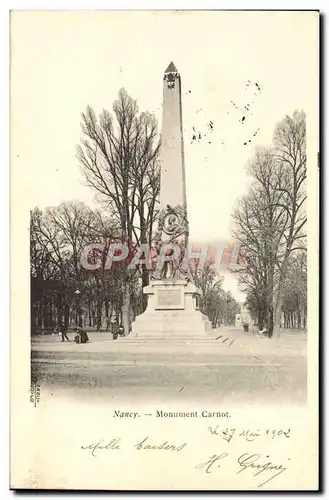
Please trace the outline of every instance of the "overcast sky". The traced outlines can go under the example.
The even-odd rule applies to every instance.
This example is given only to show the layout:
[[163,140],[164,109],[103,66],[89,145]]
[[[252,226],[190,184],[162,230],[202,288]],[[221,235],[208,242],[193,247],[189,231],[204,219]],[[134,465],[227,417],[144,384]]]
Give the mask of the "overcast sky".
[[[172,59],[181,75],[183,94],[183,116],[188,213],[192,241],[224,241],[230,239],[230,217],[236,199],[247,191],[248,181],[244,168],[256,145],[270,145],[275,124],[296,109],[307,109],[308,97],[314,90],[316,30],[317,15],[310,12],[159,12],[19,12],[12,16],[12,142],[16,157],[15,170],[29,208],[36,206],[41,208],[76,199],[92,204],[94,193],[85,186],[74,152],[81,136],[80,115],[89,104],[99,113],[104,107],[110,109],[120,87],[125,87],[129,94],[138,100],[139,110],[154,112],[161,123],[162,80],[164,71]],[[201,132],[201,140],[193,140],[193,126],[197,135]]]

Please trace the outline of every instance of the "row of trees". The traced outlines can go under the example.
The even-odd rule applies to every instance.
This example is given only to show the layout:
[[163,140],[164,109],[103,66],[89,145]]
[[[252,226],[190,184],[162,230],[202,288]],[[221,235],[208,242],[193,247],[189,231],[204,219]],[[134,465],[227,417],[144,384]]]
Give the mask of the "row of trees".
[[[92,210],[82,203],[63,203],[57,207],[49,208],[43,212],[36,208],[31,212],[30,235],[31,281],[31,319],[33,328],[42,329],[52,328],[62,322],[68,325],[81,325],[99,328],[108,324],[112,316],[121,317],[124,291],[123,284],[124,271],[121,264],[109,270],[105,269],[105,260],[100,268],[94,271],[84,269],[81,265],[81,254],[86,245],[97,241],[103,245],[105,254],[110,242],[118,238],[115,222]],[[132,303],[132,314],[138,314],[142,306],[136,283],[138,279],[137,273],[130,281],[130,296]]]
[[[63,321],[66,326],[81,325],[98,328],[108,328],[112,317],[118,318],[123,324],[127,335],[133,319],[145,309],[146,304],[142,294],[142,287],[148,284],[149,272],[145,267],[135,267],[129,270],[127,259],[109,270],[105,268],[106,255],[111,242],[121,242],[131,249],[142,244],[151,245],[157,218],[157,203],[160,187],[159,152],[160,145],[155,117],[146,113],[139,114],[136,102],[122,89],[113,105],[113,115],[104,109],[98,120],[90,106],[82,116],[83,140],[76,151],[86,183],[97,194],[101,209],[93,210],[82,203],[64,203],[41,212],[37,207],[31,213],[30,233],[31,283],[31,320],[33,329],[51,329]],[[214,326],[222,322],[233,323],[237,306],[232,296],[223,290],[221,281],[209,265],[204,275],[197,269],[193,270],[196,280],[202,291],[201,309],[211,320]],[[86,245],[99,242],[104,249],[100,256],[102,265],[95,271],[86,270],[81,265],[81,254]]]
[[[127,267],[125,262],[119,262],[106,269],[106,258],[110,242],[120,240],[115,220],[107,218],[98,211],[92,210],[83,203],[62,203],[57,207],[48,208],[43,213],[37,208],[31,212],[30,238],[31,274],[31,321],[34,330],[53,330],[55,326],[63,322],[68,326],[85,326],[99,329],[108,329],[113,316],[123,322],[123,309]],[[194,264],[190,270],[194,280],[201,292],[200,308],[210,319],[214,328],[221,324],[234,324],[239,307],[230,292],[226,292],[222,286],[223,279],[217,275],[213,263],[208,263],[201,268]],[[140,267],[130,272],[129,291],[130,306],[129,313],[129,324],[144,311],[146,304],[142,293],[143,279],[146,270]],[[98,236],[98,241],[104,249],[101,256],[101,264],[98,270],[86,270],[81,264],[82,251],[91,241],[95,242],[95,232]],[[106,238],[99,236],[105,234]]]
[[304,113],[296,111],[292,117],[286,116],[275,128],[272,148],[257,151],[247,168],[252,180],[248,194],[241,199],[233,215],[234,228],[233,233],[236,239],[241,242],[243,249],[241,260],[242,268],[237,272],[241,288],[246,294],[248,308],[260,328],[266,327],[270,336],[279,334],[279,327],[306,327],[307,317],[307,267],[306,244],[306,126]]
[[197,265],[191,265],[191,273],[194,282],[197,287],[201,291],[200,306],[201,311],[206,315],[207,315],[212,324],[213,328],[217,328],[220,324],[229,325],[235,325],[236,313],[240,312],[240,306],[229,291],[225,291],[222,286],[223,282],[223,278],[217,273],[213,262],[207,262],[202,268]]
[[[133,319],[146,308],[141,288],[149,283],[149,270],[144,267],[129,268],[127,260],[110,269],[105,269],[106,254],[111,242],[121,242],[131,249],[144,244],[151,245],[158,215],[157,202],[160,186],[159,152],[160,144],[155,117],[146,113],[139,114],[136,102],[122,89],[113,106],[113,115],[104,109],[98,120],[90,106],[82,116],[83,140],[76,151],[86,183],[98,196],[101,210],[92,210],[82,203],[64,203],[41,212],[37,207],[31,214],[31,310],[32,326],[36,328],[52,328],[63,320],[67,326],[79,324],[98,328],[107,328],[113,315],[121,320],[127,334]],[[286,116],[275,129],[273,147],[265,150],[258,150],[248,167],[252,182],[248,194],[241,199],[233,216],[235,237],[243,246],[238,274],[241,289],[246,293],[248,309],[260,328],[266,327],[270,335],[277,334],[280,325],[290,328],[307,326],[307,269],[305,225],[306,221],[306,173],[305,116],[303,112],[295,112],[292,117]],[[195,282],[202,292],[200,308],[210,319],[214,327],[221,323],[233,324],[239,307],[231,294],[223,290],[222,281],[209,263],[200,270],[197,265],[191,271]],[[81,252],[91,242],[101,244],[105,251],[100,253],[102,265],[95,271],[85,270],[80,264]]]

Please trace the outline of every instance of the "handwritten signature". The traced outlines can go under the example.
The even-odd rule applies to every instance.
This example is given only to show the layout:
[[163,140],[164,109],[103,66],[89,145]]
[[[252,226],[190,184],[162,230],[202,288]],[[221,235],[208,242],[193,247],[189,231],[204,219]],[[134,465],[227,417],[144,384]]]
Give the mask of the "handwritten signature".
[[[244,453],[237,458],[237,463],[240,468],[236,473],[237,474],[249,470],[253,472],[251,476],[255,477],[268,472],[275,472],[271,476],[266,478],[266,480],[260,483],[257,487],[259,488],[268,483],[287,470],[288,469],[281,464],[275,464],[271,461],[265,461],[270,458],[268,454],[263,461],[260,454]],[[195,466],[195,469],[203,469],[208,474],[212,473],[216,465],[219,469],[221,465],[219,462],[230,455],[226,452],[219,455],[211,455],[208,460]],[[290,461],[290,458],[286,459]]]
[[[251,475],[255,477],[265,472],[272,471],[276,473],[262,483],[257,486],[259,487],[263,486],[272,480],[276,477],[281,474],[287,470],[287,468],[282,466],[281,464],[277,465],[273,464],[271,461],[261,464],[258,463],[261,458],[260,454],[251,454],[245,453],[238,458],[238,462],[241,468],[238,472],[238,474],[248,469],[258,471]],[[267,454],[265,458],[271,458]],[[290,458],[286,459],[290,461]]]

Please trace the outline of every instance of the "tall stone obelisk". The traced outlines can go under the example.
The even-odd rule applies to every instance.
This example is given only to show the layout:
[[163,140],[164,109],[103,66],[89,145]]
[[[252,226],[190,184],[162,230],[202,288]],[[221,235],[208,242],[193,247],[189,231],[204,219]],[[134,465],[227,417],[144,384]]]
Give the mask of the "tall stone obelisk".
[[[160,158],[161,162],[160,209],[157,232],[155,236],[160,252],[169,245],[180,246],[186,250],[188,243],[188,227],[186,203],[186,189],[184,155],[181,89],[181,78],[175,66],[171,61],[164,74],[163,81],[163,111]],[[148,294],[148,303],[146,311],[141,315],[137,317],[132,327],[132,335],[140,338],[169,340],[178,339],[191,340],[204,337],[211,329],[210,321],[200,312],[198,307],[200,291],[191,282],[177,259],[175,263],[167,264],[153,274],[150,285],[143,289],[144,294]]]
[[161,240],[161,243],[177,243],[182,244],[187,248],[188,242],[188,227],[186,201],[186,186],[184,152],[182,109],[181,78],[179,72],[172,61],[164,72],[163,83],[163,105],[160,158],[161,162],[160,207],[159,227],[156,235],[156,239]]
[[168,205],[173,207],[186,204],[186,184],[185,175],[184,152],[181,89],[181,78],[173,62],[171,62],[165,72],[163,82],[163,110],[161,140],[162,141],[161,154],[161,180],[160,203],[160,208],[164,208]]

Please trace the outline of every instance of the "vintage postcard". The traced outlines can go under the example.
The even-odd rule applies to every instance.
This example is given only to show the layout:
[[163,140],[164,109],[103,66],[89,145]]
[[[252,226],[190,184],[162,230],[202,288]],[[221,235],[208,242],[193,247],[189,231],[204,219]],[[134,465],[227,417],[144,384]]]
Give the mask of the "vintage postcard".
[[13,11],[11,17],[11,489],[119,490],[318,490],[318,316],[319,12],[310,11]]

